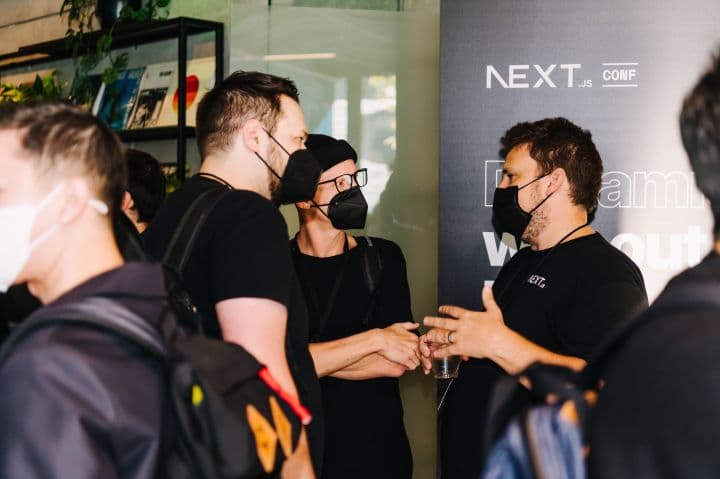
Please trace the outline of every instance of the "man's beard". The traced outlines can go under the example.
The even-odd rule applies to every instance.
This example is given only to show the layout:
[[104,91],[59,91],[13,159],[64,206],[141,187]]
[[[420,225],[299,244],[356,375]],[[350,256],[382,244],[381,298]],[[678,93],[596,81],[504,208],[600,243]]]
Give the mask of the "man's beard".
[[[276,206],[280,206],[282,202],[282,181],[268,168],[268,186],[271,200]],[[279,175],[280,155],[278,149],[273,145],[268,156],[268,162]]]
[[[532,213],[532,217],[528,225],[522,235],[522,241],[531,245],[536,245],[538,242],[538,238],[546,227],[548,222],[547,215],[545,211],[545,204],[543,204]],[[540,197],[539,190],[539,185],[531,190],[531,200],[533,205],[539,205],[544,199]]]

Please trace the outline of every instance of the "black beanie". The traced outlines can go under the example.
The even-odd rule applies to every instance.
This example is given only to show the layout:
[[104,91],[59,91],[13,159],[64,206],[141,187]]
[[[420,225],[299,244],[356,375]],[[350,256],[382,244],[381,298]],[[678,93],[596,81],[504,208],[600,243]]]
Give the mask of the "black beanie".
[[323,170],[327,170],[339,163],[349,159],[357,163],[357,154],[350,144],[343,140],[339,140],[329,136],[320,134],[310,134],[306,140],[305,144],[308,149],[318,161]]

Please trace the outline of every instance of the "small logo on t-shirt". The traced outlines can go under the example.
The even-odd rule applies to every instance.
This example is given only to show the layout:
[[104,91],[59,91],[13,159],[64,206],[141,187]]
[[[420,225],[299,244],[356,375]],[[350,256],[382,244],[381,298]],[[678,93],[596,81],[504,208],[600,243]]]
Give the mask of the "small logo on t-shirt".
[[542,289],[544,289],[546,285],[546,278],[543,277],[535,274],[534,274],[529,277],[527,281],[528,283],[536,286]]

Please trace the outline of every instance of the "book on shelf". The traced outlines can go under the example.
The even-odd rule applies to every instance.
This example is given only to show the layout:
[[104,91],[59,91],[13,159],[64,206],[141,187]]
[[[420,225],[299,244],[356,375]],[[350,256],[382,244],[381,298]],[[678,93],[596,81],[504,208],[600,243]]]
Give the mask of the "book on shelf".
[[168,96],[167,94],[174,76],[176,62],[163,62],[165,63],[151,64],[146,66],[139,85],[137,96],[132,113],[130,114],[126,129],[148,128],[175,125],[177,121],[161,122],[161,115],[162,107]]
[[101,105],[98,112],[98,118],[103,121],[115,130],[121,130],[127,126],[136,101],[138,90],[145,69],[145,67],[127,69],[120,72],[117,79],[109,85],[104,84],[101,86],[102,92]]
[[[189,60],[187,63],[186,74],[186,126],[195,126],[197,108],[198,104],[203,97],[215,85],[215,61],[214,57],[203,57]],[[173,87],[168,90],[166,97],[163,103],[159,118],[158,123],[164,125],[177,125],[178,120],[179,92],[178,72],[176,67],[171,84]]]

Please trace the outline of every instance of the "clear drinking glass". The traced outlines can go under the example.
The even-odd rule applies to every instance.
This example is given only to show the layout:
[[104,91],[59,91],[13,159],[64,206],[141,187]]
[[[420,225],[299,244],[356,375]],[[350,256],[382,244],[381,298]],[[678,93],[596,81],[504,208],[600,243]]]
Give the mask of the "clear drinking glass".
[[[446,379],[457,378],[458,376],[461,360],[460,356],[453,355],[442,358],[432,358],[432,370],[436,379]],[[438,348],[433,348],[431,344],[431,351],[435,351]]]

